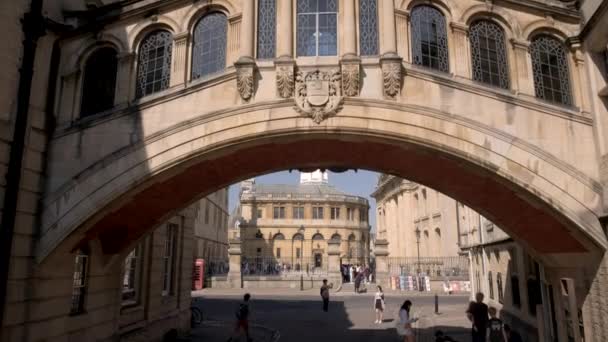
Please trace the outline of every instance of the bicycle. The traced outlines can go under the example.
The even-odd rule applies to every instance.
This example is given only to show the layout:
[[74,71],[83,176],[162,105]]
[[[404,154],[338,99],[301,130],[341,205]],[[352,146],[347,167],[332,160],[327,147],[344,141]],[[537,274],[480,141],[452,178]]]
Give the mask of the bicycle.
[[202,324],[203,318],[203,314],[201,309],[195,305],[197,300],[193,299],[192,298],[191,309],[191,327],[193,328],[198,326]]

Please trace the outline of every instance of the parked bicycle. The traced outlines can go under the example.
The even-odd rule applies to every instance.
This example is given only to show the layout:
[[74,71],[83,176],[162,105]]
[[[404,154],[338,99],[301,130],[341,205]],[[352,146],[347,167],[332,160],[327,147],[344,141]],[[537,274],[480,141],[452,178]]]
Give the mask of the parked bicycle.
[[196,306],[196,302],[197,302],[195,298],[193,298],[191,304],[191,327],[193,328],[198,326],[202,323],[203,319],[203,314],[202,310],[198,307]]

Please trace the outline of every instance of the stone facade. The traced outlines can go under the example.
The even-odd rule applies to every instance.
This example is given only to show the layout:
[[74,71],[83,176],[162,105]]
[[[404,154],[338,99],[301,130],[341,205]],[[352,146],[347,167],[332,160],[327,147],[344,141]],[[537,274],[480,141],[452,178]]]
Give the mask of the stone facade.
[[206,197],[195,204],[196,208],[196,216],[194,230],[195,247],[194,252],[194,257],[209,260],[215,259],[228,260],[228,223],[229,219],[228,196],[228,188],[225,188]]
[[[116,335],[117,305],[110,307],[103,289],[90,304],[95,310],[84,316],[67,316],[74,249],[92,245],[91,275],[100,276],[98,284],[119,283],[120,268],[95,266],[98,261],[118,260],[177,209],[240,179],[275,170],[297,167],[362,167],[395,174],[429,186],[463,202],[497,224],[547,268],[553,292],[567,284],[569,313],[581,306],[587,342],[608,340],[605,298],[608,269],[604,255],[607,243],[602,223],[606,210],[606,63],[606,1],[433,0],[378,1],[379,49],[375,56],[360,56],[356,1],[340,0],[337,15],[336,52],[329,56],[302,56],[297,54],[297,19],[295,1],[277,1],[276,59],[256,59],[256,13],[253,1],[220,0],[214,1],[44,1],[15,0],[0,4],[0,26],[5,34],[5,48],[0,55],[0,160],[3,174],[2,249],[7,278],[2,331],[2,341],[39,341],[41,330],[63,339],[75,329],[89,330],[100,338]],[[469,30],[474,20],[488,18],[504,29],[509,81],[507,90],[474,81]],[[559,106],[536,98],[530,43],[539,34],[552,36],[567,47],[561,66],[566,65],[572,106]],[[222,12],[226,18],[225,68],[200,79],[191,77],[194,24],[209,11]],[[416,66],[413,11],[420,4],[432,5],[445,17],[448,73]],[[109,108],[93,115],[80,115],[86,66],[93,51],[112,47],[116,52],[116,88]],[[146,35],[162,28],[171,32],[170,80],[165,79],[168,89],[137,98],[140,47]],[[558,328],[578,319],[557,310]],[[388,255],[386,241],[376,241],[376,255]],[[51,270],[63,275],[63,282],[53,283]],[[118,299],[119,286],[113,284],[111,295]]]
[[266,185],[248,181],[243,184],[240,198],[241,214],[240,236],[242,243],[243,256],[250,259],[259,258],[275,259],[280,263],[294,269],[319,267],[327,270],[329,257],[329,242],[333,240],[338,242],[338,254],[342,264],[369,264],[370,226],[368,220],[369,204],[365,198],[346,194],[329,184],[325,173],[325,179],[310,179],[306,173],[302,173],[302,182],[298,185]]
[[[377,186],[372,196],[376,199],[377,238],[389,241],[388,250],[390,258],[432,257],[454,257],[459,255],[458,242],[457,202],[437,191],[413,182],[396,177],[383,174],[379,178]],[[419,233],[417,237],[416,229]]]

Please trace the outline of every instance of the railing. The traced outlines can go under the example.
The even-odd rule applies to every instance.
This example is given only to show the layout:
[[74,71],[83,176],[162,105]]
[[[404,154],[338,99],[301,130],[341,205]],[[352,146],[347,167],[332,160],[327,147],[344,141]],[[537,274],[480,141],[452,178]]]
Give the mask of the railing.
[[296,258],[284,258],[252,256],[243,256],[241,269],[244,276],[279,276],[302,275],[327,275],[327,260],[312,257]]
[[418,258],[414,257],[394,258],[388,258],[388,262],[389,272],[391,276],[410,275],[422,274],[431,277],[456,277],[469,278],[469,263],[468,258],[458,256],[456,257],[424,257]]
[[228,274],[229,270],[229,261],[226,259],[211,259],[209,260],[205,260],[204,270],[206,277],[213,276],[219,276]]

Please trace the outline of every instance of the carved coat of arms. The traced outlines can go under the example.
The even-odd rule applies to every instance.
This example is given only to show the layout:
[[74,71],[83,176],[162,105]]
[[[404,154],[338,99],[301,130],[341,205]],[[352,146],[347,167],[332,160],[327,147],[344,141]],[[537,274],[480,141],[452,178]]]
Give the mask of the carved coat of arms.
[[298,71],[296,75],[296,91],[295,95],[296,109],[300,113],[313,119],[314,122],[318,124],[329,116],[334,114],[341,108],[343,101],[341,86],[341,74],[339,70],[325,71],[316,70],[308,72]]

